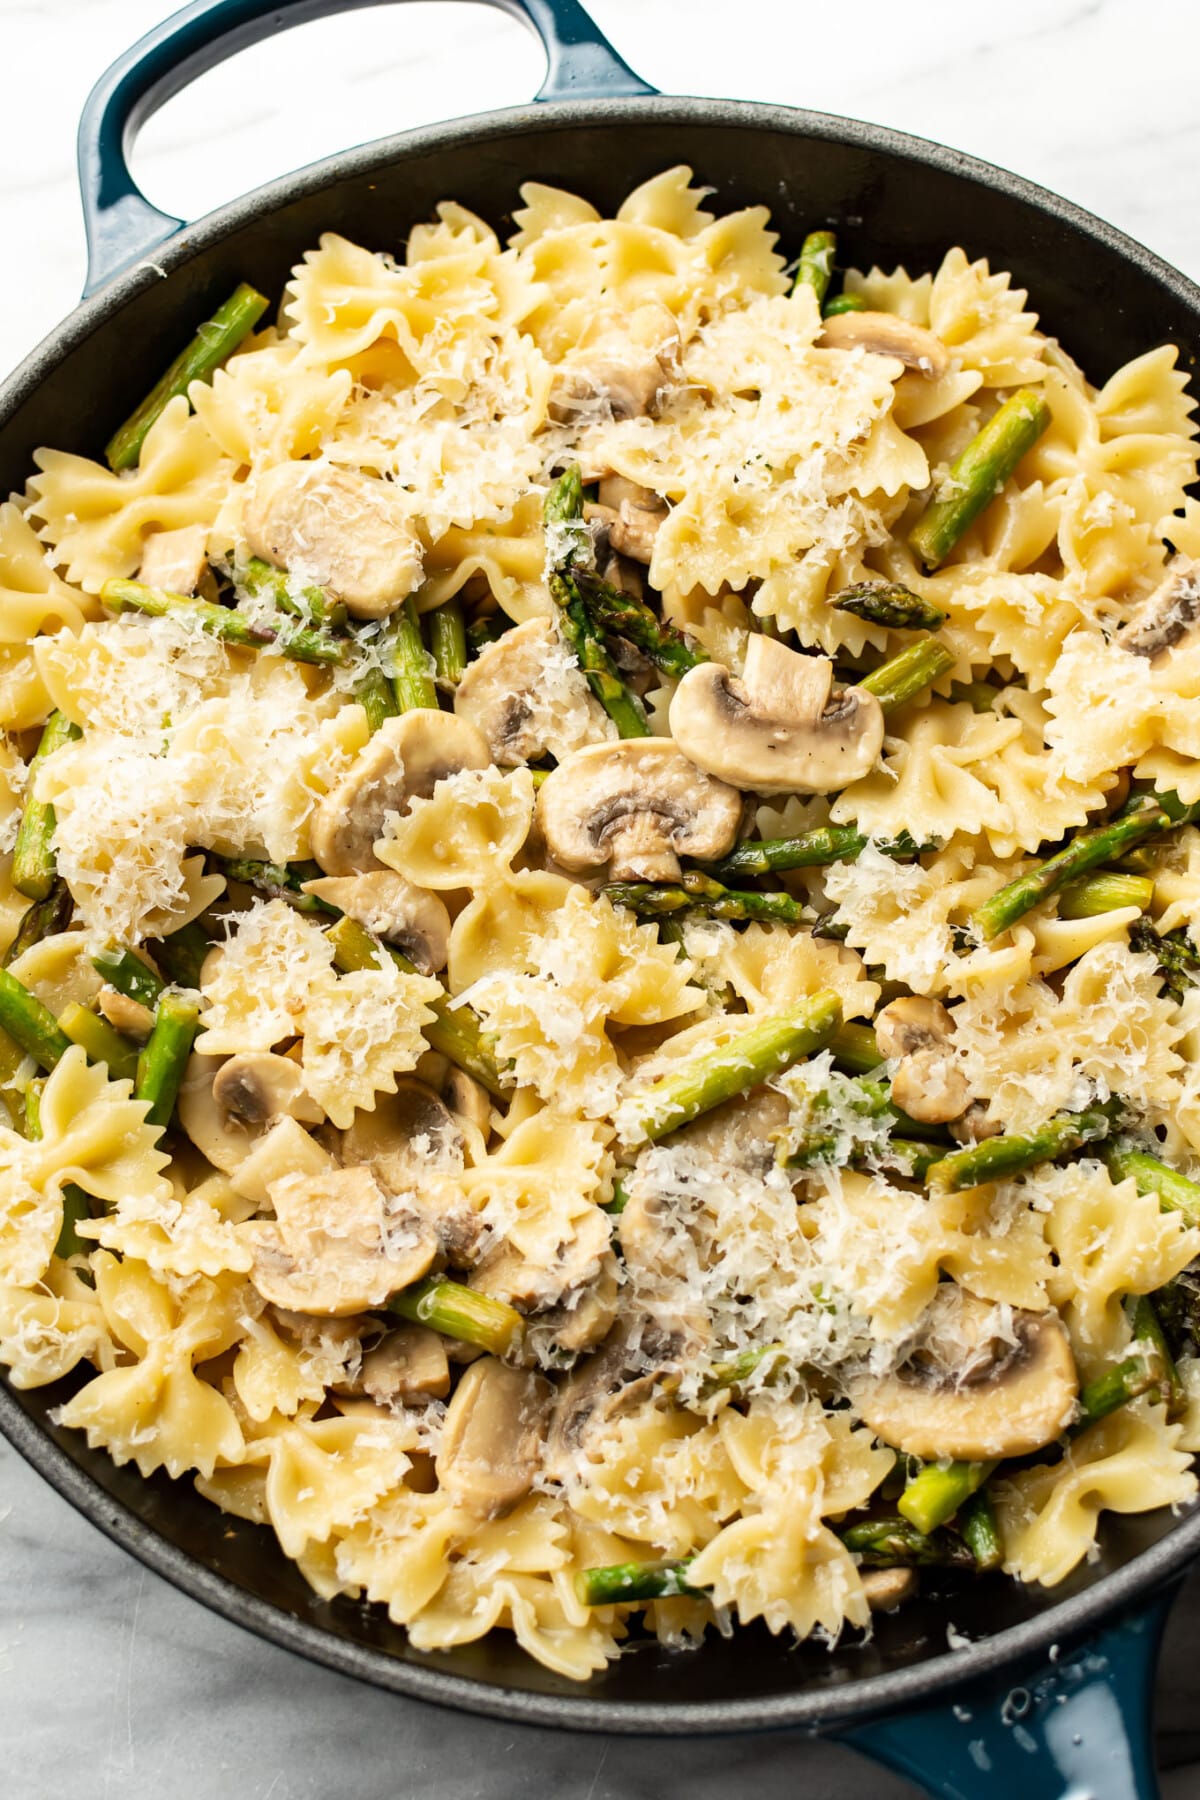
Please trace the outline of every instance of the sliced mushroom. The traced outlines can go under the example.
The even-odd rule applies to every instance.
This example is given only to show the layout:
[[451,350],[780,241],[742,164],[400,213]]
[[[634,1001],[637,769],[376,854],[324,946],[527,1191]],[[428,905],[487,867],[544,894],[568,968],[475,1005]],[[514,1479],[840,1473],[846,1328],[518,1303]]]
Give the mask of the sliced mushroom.
[[539,1471],[553,1393],[549,1381],[529,1371],[516,1369],[489,1355],[473,1363],[462,1376],[448,1407],[436,1463],[439,1485],[463,1505],[485,1517],[498,1517],[512,1510],[529,1491]]
[[449,1066],[440,1092],[451,1112],[476,1128],[486,1141],[491,1128],[492,1100],[487,1090],[469,1074],[453,1065]]
[[880,756],[885,721],[879,701],[866,690],[852,686],[831,697],[833,665],[829,657],[801,655],[768,636],[757,634],[750,638],[742,678],[738,681],[725,666],[711,661],[693,668],[682,679],[670,704],[669,721],[674,742],[694,764],[719,778],[757,792],[827,793],[837,791],[868,773]]
[[430,1087],[413,1077],[400,1076],[395,1095],[380,1094],[373,1112],[357,1112],[351,1126],[339,1136],[338,1153],[345,1166],[366,1166],[391,1194],[401,1194],[435,1232],[446,1260],[457,1268],[469,1267],[477,1258],[486,1227],[464,1196],[456,1177],[462,1166],[463,1138],[460,1127],[441,1098]]
[[150,532],[144,541],[138,579],[146,585],[168,592],[186,596],[194,595],[208,568],[208,527],[202,523],[173,529]]
[[1079,1387],[1067,1332],[1055,1315],[992,1307],[951,1283],[945,1283],[931,1306],[922,1337],[906,1363],[886,1377],[862,1377],[849,1388],[851,1403],[874,1433],[897,1450],[926,1459],[991,1460],[1030,1454],[1053,1442],[1072,1421]]
[[575,1354],[593,1349],[605,1339],[615,1323],[618,1309],[619,1280],[617,1259],[610,1251],[603,1256],[598,1274],[586,1283],[567,1292],[556,1306],[539,1313],[530,1322],[529,1339],[544,1331],[557,1351]]
[[588,503],[584,508],[585,521],[600,528],[600,538],[611,550],[640,564],[649,565],[652,559],[657,532],[668,515],[668,508],[654,492],[619,477],[610,475],[599,482],[598,503]]
[[364,1356],[356,1388],[381,1404],[396,1401],[405,1403],[444,1398],[450,1389],[450,1370],[444,1342],[436,1332],[419,1325],[407,1325],[390,1332]]
[[210,1163],[227,1174],[239,1170],[273,1121],[284,1117],[316,1123],[325,1117],[319,1106],[303,1090],[301,1069],[290,1058],[264,1053],[223,1059],[195,1054],[190,1057],[179,1092],[178,1113],[183,1130]]
[[823,348],[843,350],[861,349],[874,354],[898,359],[930,380],[938,380],[949,371],[951,358],[947,347],[936,334],[897,315],[883,312],[865,310],[836,314],[824,320],[818,343]]
[[439,896],[408,881],[402,874],[380,867],[361,874],[323,877],[303,884],[303,891],[322,899],[402,951],[422,973],[431,974],[446,966],[451,921],[447,908]]
[[1002,1135],[1005,1128],[1002,1120],[990,1118],[988,1103],[982,1100],[973,1100],[963,1113],[949,1123],[950,1135],[961,1143],[976,1143],[988,1138]]
[[588,417],[634,418],[656,411],[662,391],[678,377],[679,335],[676,318],[659,302],[650,302],[636,308],[630,316],[599,315],[577,347],[566,355],[555,371],[548,406],[550,417],[561,423],[574,423]]
[[551,1479],[566,1484],[582,1475],[590,1442],[606,1425],[648,1399],[661,1375],[676,1367],[669,1353],[661,1360],[648,1351],[647,1320],[627,1320],[594,1353],[579,1363],[558,1389],[543,1459],[544,1470]]
[[552,856],[565,868],[579,870],[608,864],[611,880],[672,880],[680,874],[679,854],[711,859],[725,854],[735,841],[742,814],[742,799],[735,789],[704,774],[670,740],[643,738],[590,747],[574,753],[547,777],[538,794],[537,819]]
[[570,1231],[542,1261],[521,1254],[503,1241],[480,1260],[470,1285],[525,1312],[564,1350],[589,1349],[608,1335],[616,1314],[617,1266],[611,1247],[611,1224],[608,1216],[597,1206],[574,1220]]
[[[249,1151],[230,1173],[230,1181],[236,1193],[253,1203],[258,1210],[271,1207],[271,1190],[274,1183],[287,1177],[303,1174],[318,1179],[334,1169],[333,1159],[320,1143],[295,1120],[284,1116],[255,1138]],[[296,1310],[306,1310],[296,1303]]]
[[862,1571],[860,1577],[863,1591],[872,1612],[891,1612],[916,1596],[919,1589],[919,1577],[916,1568],[898,1566],[883,1568],[870,1568]]
[[591,694],[581,670],[564,662],[562,641],[551,619],[531,618],[488,645],[468,668],[455,693],[454,713],[482,732],[493,761],[508,766],[534,761],[550,754],[557,762],[583,745],[605,741],[611,731],[605,712]]
[[145,1042],[154,1027],[154,1013],[140,1002],[105,983],[96,995],[96,1003],[101,1013],[116,1029],[140,1042]]
[[764,1174],[775,1164],[777,1144],[786,1130],[789,1118],[789,1105],[783,1093],[764,1085],[749,1090],[714,1108],[671,1137],[672,1147],[685,1146],[716,1162],[755,1174]]
[[423,548],[418,533],[403,510],[399,490],[378,479],[322,463],[287,461],[253,475],[247,483],[242,527],[251,553],[322,586],[357,618],[381,618],[396,610],[423,579]]
[[342,1316],[384,1305],[391,1295],[427,1275],[437,1258],[439,1241],[431,1228],[412,1211],[395,1208],[367,1167],[332,1169],[320,1175],[288,1175],[271,1183],[270,1194],[277,1219],[245,1228],[254,1256],[251,1279],[261,1295],[276,1305],[316,1315]]
[[344,776],[314,810],[310,832],[313,855],[327,875],[344,876],[384,869],[372,847],[382,834],[388,812],[406,814],[413,798],[429,798],[438,782],[465,769],[487,769],[491,761],[486,740],[472,724],[444,711],[420,708],[384,722]]
[[1140,606],[1137,612],[1117,634],[1115,641],[1120,648],[1152,661],[1175,645],[1191,631],[1200,615],[1200,563],[1179,553],[1168,563],[1165,578]]
[[959,1118],[971,1103],[971,1090],[955,1059],[952,1045],[953,1019],[942,1003],[926,997],[904,996],[886,1005],[875,1018],[875,1031],[880,1050],[885,1057],[900,1059],[892,1075],[891,1088],[893,1102],[913,1118],[926,1123],[942,1123]]

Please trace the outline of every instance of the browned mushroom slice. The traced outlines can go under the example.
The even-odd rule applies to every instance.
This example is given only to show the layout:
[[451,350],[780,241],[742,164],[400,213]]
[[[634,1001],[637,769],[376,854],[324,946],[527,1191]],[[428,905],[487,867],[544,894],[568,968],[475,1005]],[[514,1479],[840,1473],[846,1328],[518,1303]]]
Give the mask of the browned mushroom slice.
[[895,314],[865,310],[838,314],[824,319],[818,343],[821,347],[841,350],[862,349],[874,354],[895,358],[930,380],[938,380],[948,372],[951,360],[949,350],[937,335]]
[[346,876],[385,868],[374,853],[374,844],[382,835],[387,813],[407,814],[413,798],[429,798],[438,782],[465,769],[486,769],[491,761],[487,744],[480,732],[467,721],[440,710],[420,708],[384,722],[344,776],[314,810],[310,831],[313,856],[328,875]]
[[952,1043],[953,1019],[942,1003],[925,997],[904,996],[883,1007],[874,1021],[879,1048],[884,1057],[900,1059],[892,1075],[891,1088],[893,1102],[915,1119],[928,1123],[944,1123],[959,1118],[971,1103],[971,1091],[954,1055]]
[[749,641],[743,675],[738,681],[725,666],[710,661],[687,672],[672,699],[668,717],[677,747],[698,767],[734,785],[759,792],[829,793],[867,774],[876,763],[882,746],[884,721],[879,701],[864,689],[851,687],[831,696],[833,665],[829,657],[800,655],[770,637],[755,635]]
[[451,919],[441,897],[408,881],[403,875],[381,868],[362,874],[324,877],[303,884],[303,891],[331,904],[381,938],[397,946],[422,973],[431,974],[446,966]]
[[612,732],[605,713],[590,691],[582,671],[567,660],[557,629],[550,619],[534,618],[506,632],[471,662],[455,693],[454,712],[479,730],[486,740],[492,760],[506,767],[531,762],[550,754],[557,762],[585,744],[607,741]]
[[669,1356],[660,1362],[644,1349],[648,1321],[638,1320],[622,1323],[595,1352],[580,1362],[558,1388],[543,1460],[544,1470],[552,1480],[567,1483],[578,1477],[587,1459],[589,1443],[612,1421],[648,1399],[662,1374],[675,1366]]
[[239,1169],[274,1121],[285,1117],[311,1123],[321,1122],[325,1113],[303,1089],[302,1070],[289,1058],[268,1053],[246,1054],[224,1060],[195,1053],[190,1057],[179,1092],[178,1113],[183,1130],[208,1161],[227,1174]]
[[96,1005],[103,1016],[119,1031],[139,1042],[145,1042],[154,1028],[155,1017],[151,1009],[105,983],[96,995]]
[[608,865],[612,880],[670,880],[678,877],[680,853],[702,858],[718,858],[734,845],[742,814],[742,799],[735,789],[704,774],[667,739],[641,738],[578,750],[547,777],[538,794],[537,821],[550,852],[562,866],[575,871]]
[[876,1435],[900,1451],[926,1459],[993,1460],[1033,1453],[1055,1440],[1073,1420],[1078,1389],[1077,1373],[1066,1331],[1055,1315],[990,1306],[949,1282],[940,1287],[919,1342],[906,1363],[888,1376],[857,1378],[848,1389],[853,1407]]
[[578,346],[567,355],[554,371],[548,406],[550,416],[558,422],[573,423],[589,417],[634,418],[656,411],[662,393],[677,377],[679,349],[678,325],[673,315],[660,303],[650,302],[637,307],[629,316],[598,315]]
[[601,1209],[594,1207],[574,1221],[569,1232],[542,1261],[520,1254],[503,1242],[482,1258],[472,1276],[470,1285],[521,1310],[562,1349],[577,1351],[591,1348],[605,1338],[616,1316],[617,1266],[611,1247],[611,1221]]
[[756,1174],[763,1174],[775,1164],[777,1144],[786,1130],[789,1118],[789,1105],[783,1094],[768,1086],[759,1086],[722,1103],[671,1137],[672,1146],[686,1146],[717,1162]]
[[444,1398],[450,1389],[450,1370],[444,1342],[436,1332],[419,1325],[406,1325],[387,1334],[382,1341],[365,1355],[357,1385],[365,1395],[381,1403],[396,1401],[405,1403]]
[[379,1094],[374,1111],[357,1113],[351,1126],[341,1134],[337,1147],[341,1161],[348,1166],[367,1166],[390,1193],[401,1195],[435,1231],[445,1258],[455,1267],[468,1267],[476,1260],[485,1225],[464,1196],[456,1178],[463,1162],[463,1134],[452,1113],[434,1090],[413,1076],[400,1076],[395,1095]]
[[863,1570],[860,1577],[863,1591],[871,1611],[893,1611],[917,1595],[919,1587],[919,1577],[916,1568],[899,1566],[890,1568],[872,1568]]
[[450,1064],[441,1087],[442,1098],[452,1113],[477,1129],[486,1140],[491,1128],[492,1098],[482,1084],[463,1070]]
[[188,596],[194,595],[208,568],[208,526],[198,524],[151,532],[144,541],[138,579],[146,585],[168,592]]
[[1181,554],[1170,559],[1165,577],[1116,636],[1115,641],[1120,648],[1152,661],[1173,647],[1186,635],[1190,634],[1200,615],[1200,563]]
[[315,462],[284,462],[253,475],[247,483],[242,527],[251,553],[321,586],[358,618],[381,618],[396,610],[421,581],[423,549],[419,535],[403,508],[400,490],[382,480]]
[[503,1516],[526,1497],[539,1471],[553,1393],[549,1382],[531,1371],[516,1369],[488,1355],[472,1364],[462,1376],[448,1407],[436,1463],[439,1485],[467,1508],[486,1517]]
[[598,503],[587,503],[584,508],[584,518],[590,524],[600,528],[601,541],[613,551],[639,564],[647,565],[651,562],[658,530],[668,515],[667,505],[652,491],[613,474],[602,479],[598,487]]
[[246,1227],[254,1258],[251,1280],[262,1295],[276,1305],[316,1315],[340,1316],[381,1306],[397,1291],[422,1278],[432,1268],[438,1252],[438,1237],[415,1213],[394,1207],[367,1168],[333,1169],[321,1175],[286,1176],[270,1184],[270,1197],[276,1212],[276,1220]]

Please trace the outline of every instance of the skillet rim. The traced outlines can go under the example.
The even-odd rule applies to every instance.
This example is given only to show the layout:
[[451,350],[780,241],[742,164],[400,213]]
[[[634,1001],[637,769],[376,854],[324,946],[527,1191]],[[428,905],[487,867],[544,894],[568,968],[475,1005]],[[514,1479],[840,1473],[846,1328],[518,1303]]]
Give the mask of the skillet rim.
[[[798,1727],[813,1734],[947,1698],[972,1682],[1047,1656],[1052,1645],[1069,1645],[1148,1601],[1200,1553],[1200,1502],[1161,1539],[1079,1593],[964,1650],[945,1650],[899,1670],[777,1696],[698,1702],[593,1700],[582,1689],[555,1696],[474,1680],[390,1656],[291,1614],[237,1585],[151,1527],[106,1492],[15,1398],[6,1375],[0,1377],[0,1433],[57,1492],[105,1535],[180,1590],[234,1624],[325,1667],[409,1697],[487,1717],[591,1732],[670,1736]],[[749,127],[869,150],[974,182],[1086,236],[1163,286],[1200,323],[1200,286],[1148,248],[1075,203],[1007,169],[926,139],[867,122],[768,103],[659,95],[533,103],[421,127],[366,143],[280,176],[202,217],[86,299],[32,350],[0,387],[0,432],[57,365],[140,292],[265,214],[338,181],[360,177],[404,157],[470,143],[484,144],[523,132],[548,135],[561,126],[610,127],[628,122]]]

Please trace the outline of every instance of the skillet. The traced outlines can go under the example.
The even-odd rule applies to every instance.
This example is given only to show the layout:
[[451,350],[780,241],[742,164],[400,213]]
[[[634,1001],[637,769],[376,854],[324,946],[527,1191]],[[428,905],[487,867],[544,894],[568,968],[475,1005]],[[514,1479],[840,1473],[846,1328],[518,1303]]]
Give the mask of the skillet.
[[[574,0],[491,0],[536,30],[547,55],[547,76],[534,104],[415,131],[352,150],[264,186],[190,226],[151,207],[132,181],[127,158],[138,128],[159,106],[207,68],[276,31],[373,0],[195,0],[118,59],[92,91],[80,128],[80,173],[90,256],[86,298],[0,389],[0,492],[23,485],[34,447],[47,442],[98,455],[107,433],[151,385],[190,330],[242,279],[276,295],[301,252],[329,227],[375,248],[398,249],[406,228],[451,196],[502,226],[523,180],[535,178],[581,192],[607,210],[647,176],[686,160],[725,209],[767,201],[789,255],[814,223],[833,225],[846,261],[930,267],[956,242],[1033,289],[1045,329],[1065,340],[1095,380],[1159,342],[1175,341],[1190,372],[1200,356],[1200,289],[1139,246],[1062,199],[1010,174],[945,148],[862,123],[767,105],[661,97],[631,71]],[[267,1531],[221,1514],[184,1483],[139,1477],[52,1422],[74,1381],[28,1393],[0,1384],[0,1431],[92,1523],[179,1587],[234,1622],[318,1662],[408,1696],[517,1721],[593,1731],[683,1735],[782,1728],[836,1734],[953,1800],[998,1800],[1020,1785],[1030,1800],[1149,1800],[1156,1792],[1149,1714],[1155,1658],[1169,1603],[1200,1544],[1200,1510],[1108,1520],[1097,1560],[1048,1593],[992,1576],[966,1587],[932,1584],[902,1612],[877,1618],[871,1643],[791,1648],[754,1628],[685,1656],[644,1644],[580,1688],[534,1663],[503,1636],[443,1653],[415,1653],[379,1609],[317,1599]]]

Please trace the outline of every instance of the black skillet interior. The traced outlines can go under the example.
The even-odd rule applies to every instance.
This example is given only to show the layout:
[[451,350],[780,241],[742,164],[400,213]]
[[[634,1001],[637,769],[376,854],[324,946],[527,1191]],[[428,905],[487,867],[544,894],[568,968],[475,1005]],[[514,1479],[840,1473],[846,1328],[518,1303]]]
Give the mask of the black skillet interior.
[[[169,280],[148,273],[67,326],[10,385],[0,427],[0,492],[23,486],[35,445],[49,444],[98,454],[110,431],[151,384],[195,323],[243,279],[276,296],[299,254],[329,228],[377,249],[399,252],[410,224],[428,218],[437,200],[454,196],[505,230],[521,183],[532,177],[580,192],[609,210],[637,183],[675,163],[689,163],[723,209],[766,202],[789,256],[814,224],[833,224],[845,262],[934,269],[947,246],[958,243],[1028,286],[1043,322],[1099,382],[1124,360],[1168,339],[1180,344],[1186,368],[1200,357],[1200,306],[1189,283],[1115,237],[1088,229],[1049,196],[1031,207],[1028,188],[992,175],[985,184],[969,160],[870,128],[765,107],[655,100],[590,104],[587,110],[547,107],[419,133],[302,172],[194,228],[162,254]],[[242,1622],[377,1682],[492,1711],[546,1717],[581,1691],[536,1664],[503,1635],[451,1653],[419,1656],[379,1609],[316,1599],[267,1530],[225,1517],[184,1483],[121,1468],[48,1420],[72,1384],[28,1394],[0,1393],[0,1426],[90,1517],[192,1592]],[[681,1707],[712,1706],[711,1726],[856,1712],[850,1684],[944,1656],[948,1621],[972,1638],[1033,1624],[1061,1601],[1081,1593],[1175,1531],[1173,1548],[1200,1547],[1200,1514],[1179,1523],[1166,1514],[1110,1522],[1100,1558],[1051,1594],[996,1578],[951,1589],[928,1585],[920,1601],[878,1622],[870,1646],[790,1648],[754,1629],[685,1657],[645,1646],[588,1684],[586,1698],[609,1706],[608,1727],[669,1730]],[[1145,1567],[1174,1559],[1162,1544]]]

